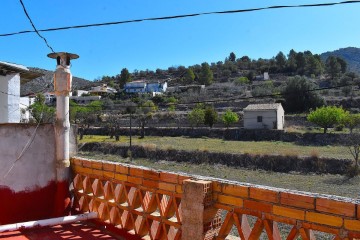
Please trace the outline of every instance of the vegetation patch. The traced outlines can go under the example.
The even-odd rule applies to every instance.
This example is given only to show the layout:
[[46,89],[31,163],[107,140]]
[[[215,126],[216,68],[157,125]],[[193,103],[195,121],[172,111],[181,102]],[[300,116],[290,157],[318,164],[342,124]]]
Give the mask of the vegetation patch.
[[117,144],[93,142],[91,143],[86,143],[81,146],[81,151],[94,152],[100,152],[106,154],[114,154],[123,157],[129,156],[129,149],[131,153],[132,158],[146,158],[157,161],[161,160],[197,164],[207,164],[214,165],[219,164],[236,168],[259,169],[278,172],[289,172],[293,171],[298,172],[307,173],[311,172],[318,173],[345,174],[351,165],[353,161],[344,159],[342,160],[330,158],[320,158],[315,155],[308,157],[303,157],[287,155],[288,156],[278,155],[260,155],[245,153],[246,154],[219,152],[211,152],[206,149],[192,151],[175,149],[171,148],[165,149],[161,149],[151,144],[145,145],[133,145],[131,150],[128,146]]

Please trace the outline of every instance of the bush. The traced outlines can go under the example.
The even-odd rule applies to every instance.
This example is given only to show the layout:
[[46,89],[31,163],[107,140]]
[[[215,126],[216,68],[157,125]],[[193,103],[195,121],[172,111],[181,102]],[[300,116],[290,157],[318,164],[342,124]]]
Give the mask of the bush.
[[227,109],[225,113],[222,117],[222,120],[225,125],[227,128],[233,123],[235,123],[239,121],[239,116],[237,115],[238,114],[231,111],[233,110]]
[[235,79],[234,79],[233,83],[236,85],[242,85],[249,84],[250,82],[250,80],[246,77],[240,77]]
[[360,172],[359,167],[355,166],[357,165],[353,165],[351,166],[347,169],[346,176],[350,178],[352,178],[358,176]]

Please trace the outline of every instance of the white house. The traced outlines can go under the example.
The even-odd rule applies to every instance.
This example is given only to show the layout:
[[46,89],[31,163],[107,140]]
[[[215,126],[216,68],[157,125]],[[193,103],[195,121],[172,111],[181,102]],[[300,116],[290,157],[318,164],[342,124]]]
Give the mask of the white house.
[[167,88],[167,82],[162,83],[158,81],[159,82],[155,82],[147,83],[146,90],[146,92],[151,93],[157,94],[166,92]]
[[[72,92],[70,96],[78,97],[89,94],[89,91],[83,90],[76,90],[76,91]],[[75,92],[76,94],[73,93]]]
[[145,93],[146,91],[146,87],[147,83],[145,81],[141,80],[142,81],[135,81],[129,82],[124,85],[124,89],[126,93]]
[[12,63],[4,62],[0,62],[0,123],[19,123],[21,119],[20,108],[20,83],[22,82],[29,81],[42,75],[35,72],[31,72],[28,68],[22,65]]
[[139,80],[141,81],[135,81],[127,83],[124,85],[124,89],[126,93],[151,93],[153,96],[159,94],[166,92],[167,88],[167,83],[166,81],[162,83],[160,81],[152,82],[147,82],[143,80]]
[[117,92],[114,88],[110,87],[107,86],[107,84],[103,84],[103,85],[90,88],[92,89],[88,91],[91,95],[97,95],[101,96],[104,95],[117,93]]
[[44,93],[43,94],[45,99],[45,103],[48,104],[54,104],[56,101],[56,97],[54,92],[46,92]]
[[20,97],[20,122],[25,123],[29,122],[31,114],[30,113],[29,109],[28,109],[30,105],[32,105],[35,101],[35,97],[30,97],[26,96],[28,97]]
[[281,103],[272,103],[270,104],[249,104],[244,110],[244,128],[249,129],[275,129],[284,130],[284,110]]

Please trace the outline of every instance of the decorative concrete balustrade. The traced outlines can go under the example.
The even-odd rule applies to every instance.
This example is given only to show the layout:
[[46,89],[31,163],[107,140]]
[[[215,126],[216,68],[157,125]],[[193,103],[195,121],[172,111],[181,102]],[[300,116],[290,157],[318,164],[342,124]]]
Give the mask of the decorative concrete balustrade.
[[124,229],[144,239],[178,239],[191,240],[214,239],[228,239],[229,235],[239,236],[234,239],[295,239],[299,237],[303,239],[353,239],[360,238],[360,203],[353,199],[279,189],[215,179],[190,176],[152,170],[123,164],[77,158],[72,158],[72,168],[74,172],[74,208],[80,212],[97,211],[102,221],[117,228]]

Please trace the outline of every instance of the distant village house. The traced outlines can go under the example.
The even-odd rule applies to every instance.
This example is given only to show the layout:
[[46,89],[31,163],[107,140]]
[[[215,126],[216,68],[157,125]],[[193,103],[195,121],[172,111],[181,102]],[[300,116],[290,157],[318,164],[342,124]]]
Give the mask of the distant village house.
[[77,90],[71,93],[70,99],[79,104],[88,104],[92,102],[93,101],[97,101],[101,99],[101,96],[97,95],[88,95],[90,94],[89,91],[81,90]]
[[127,93],[148,93],[153,95],[151,96],[159,95],[157,94],[162,94],[167,91],[167,82],[162,82],[158,81],[154,82],[148,82],[144,80],[139,80],[141,81],[133,81],[125,84],[124,87],[124,91]]
[[107,84],[103,84],[100,86],[92,87],[91,90],[88,91],[90,95],[105,96],[110,94],[114,94],[117,93],[116,89],[115,89],[111,87],[107,86]]

